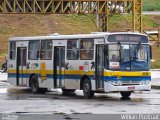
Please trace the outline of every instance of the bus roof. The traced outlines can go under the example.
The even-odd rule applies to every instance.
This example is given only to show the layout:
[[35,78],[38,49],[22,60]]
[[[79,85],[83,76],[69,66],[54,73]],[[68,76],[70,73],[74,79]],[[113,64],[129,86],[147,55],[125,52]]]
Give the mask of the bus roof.
[[136,34],[143,35],[147,36],[147,35],[139,33],[131,32],[113,32],[115,33],[107,32],[93,32],[90,34],[82,34],[66,35],[60,35],[56,33],[57,34],[54,34],[46,36],[37,36],[21,37],[11,37],[10,36],[9,41],[21,41],[36,40],[58,40],[63,39],[61,40],[69,39],[73,39],[88,38],[103,38],[109,35],[118,34]]

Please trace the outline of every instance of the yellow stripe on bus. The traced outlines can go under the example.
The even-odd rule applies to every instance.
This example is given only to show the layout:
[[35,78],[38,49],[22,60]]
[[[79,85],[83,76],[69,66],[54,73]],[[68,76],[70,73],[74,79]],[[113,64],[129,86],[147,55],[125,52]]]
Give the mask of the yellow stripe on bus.
[[[40,70],[22,70],[24,71],[20,70],[19,69],[19,73],[27,74],[28,72],[28,74],[31,73],[40,74]],[[8,73],[16,73],[16,69],[8,69]]]
[[140,72],[129,72],[115,71],[105,71],[104,74],[104,76],[151,76],[151,72],[150,71],[142,72],[144,71]]
[[[65,74],[63,73],[68,74],[73,75],[71,74],[76,75],[80,75],[78,74],[82,75],[85,74],[90,75],[94,75],[94,71],[91,71],[85,72],[81,70],[62,70],[62,74]],[[30,74],[32,73],[39,74],[42,72],[40,70],[36,70],[32,69],[34,70],[30,69],[31,70],[26,69],[28,70],[23,70],[23,73],[21,70],[18,72],[26,74],[29,73],[27,74],[31,73]],[[8,69],[8,73],[16,73],[16,69]],[[52,70],[46,70],[46,73],[48,74],[52,74],[55,72]],[[59,70],[57,70],[57,74],[59,74]]]
[[[151,72],[150,71],[142,72],[144,71],[138,72],[130,72],[114,71],[104,71],[104,76],[151,76]],[[62,70],[62,74],[75,75],[85,75],[83,74],[90,75],[94,75],[95,73],[95,71],[91,71],[85,72],[82,70]],[[33,74],[31,73],[39,74],[41,73],[40,70],[23,70],[23,73],[21,70],[20,73],[27,74]],[[8,73],[16,73],[16,69],[8,69]],[[52,70],[46,70],[46,74],[52,74],[55,72]],[[57,74],[59,74],[59,70],[58,69]]]
[[91,71],[85,72],[81,70],[65,70],[65,74],[74,75],[81,75],[85,74],[90,75],[94,75],[94,71]]

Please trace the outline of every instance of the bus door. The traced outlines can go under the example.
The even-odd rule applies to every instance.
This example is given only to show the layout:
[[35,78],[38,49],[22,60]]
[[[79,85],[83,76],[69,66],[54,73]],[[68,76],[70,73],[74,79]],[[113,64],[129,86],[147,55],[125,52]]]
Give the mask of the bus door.
[[26,86],[27,85],[25,76],[27,67],[26,65],[27,53],[27,47],[18,47],[17,50],[17,67],[16,71],[17,77],[17,85],[22,85]]
[[54,49],[54,87],[64,87],[64,81],[65,83],[64,79],[65,65],[65,47],[63,46],[55,46]]
[[104,68],[104,45],[97,45],[96,48],[96,53],[95,68],[95,75],[96,85],[96,89],[103,90],[104,86],[104,80],[103,82],[104,77],[103,79],[104,74],[103,76]]

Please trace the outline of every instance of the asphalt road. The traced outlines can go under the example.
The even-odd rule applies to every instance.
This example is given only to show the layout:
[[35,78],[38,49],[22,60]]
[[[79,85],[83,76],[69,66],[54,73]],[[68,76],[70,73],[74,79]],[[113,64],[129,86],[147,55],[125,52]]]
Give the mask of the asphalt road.
[[[33,120],[39,120],[44,119],[44,117],[49,120],[52,119],[56,119],[54,120],[61,119],[59,120],[66,119],[74,119],[76,120],[83,119],[93,120],[91,119],[99,120],[109,118],[113,118],[113,120],[115,120],[120,119],[122,114],[151,114],[160,113],[160,90],[158,90],[154,89],[150,91],[140,92],[134,92],[129,99],[125,100],[122,99],[119,93],[96,94],[94,98],[88,100],[83,98],[83,94],[82,91],[77,91],[73,94],[63,95],[62,94],[61,90],[53,90],[44,94],[32,94],[28,88],[20,88],[14,87],[9,84],[5,82],[0,82],[0,114],[3,118],[8,117],[13,117],[17,120]],[[112,114],[116,114],[117,115],[112,115]],[[109,116],[111,117],[106,117]],[[5,120],[7,119],[2,119]]]

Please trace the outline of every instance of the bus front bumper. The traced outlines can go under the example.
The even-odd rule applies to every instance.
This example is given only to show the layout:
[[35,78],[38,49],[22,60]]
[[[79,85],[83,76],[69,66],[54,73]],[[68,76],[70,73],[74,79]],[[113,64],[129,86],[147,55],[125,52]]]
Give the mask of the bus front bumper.
[[104,82],[104,91],[107,92],[115,92],[130,91],[150,91],[151,89],[151,83],[147,85],[132,85],[118,86],[113,85],[107,82]]

